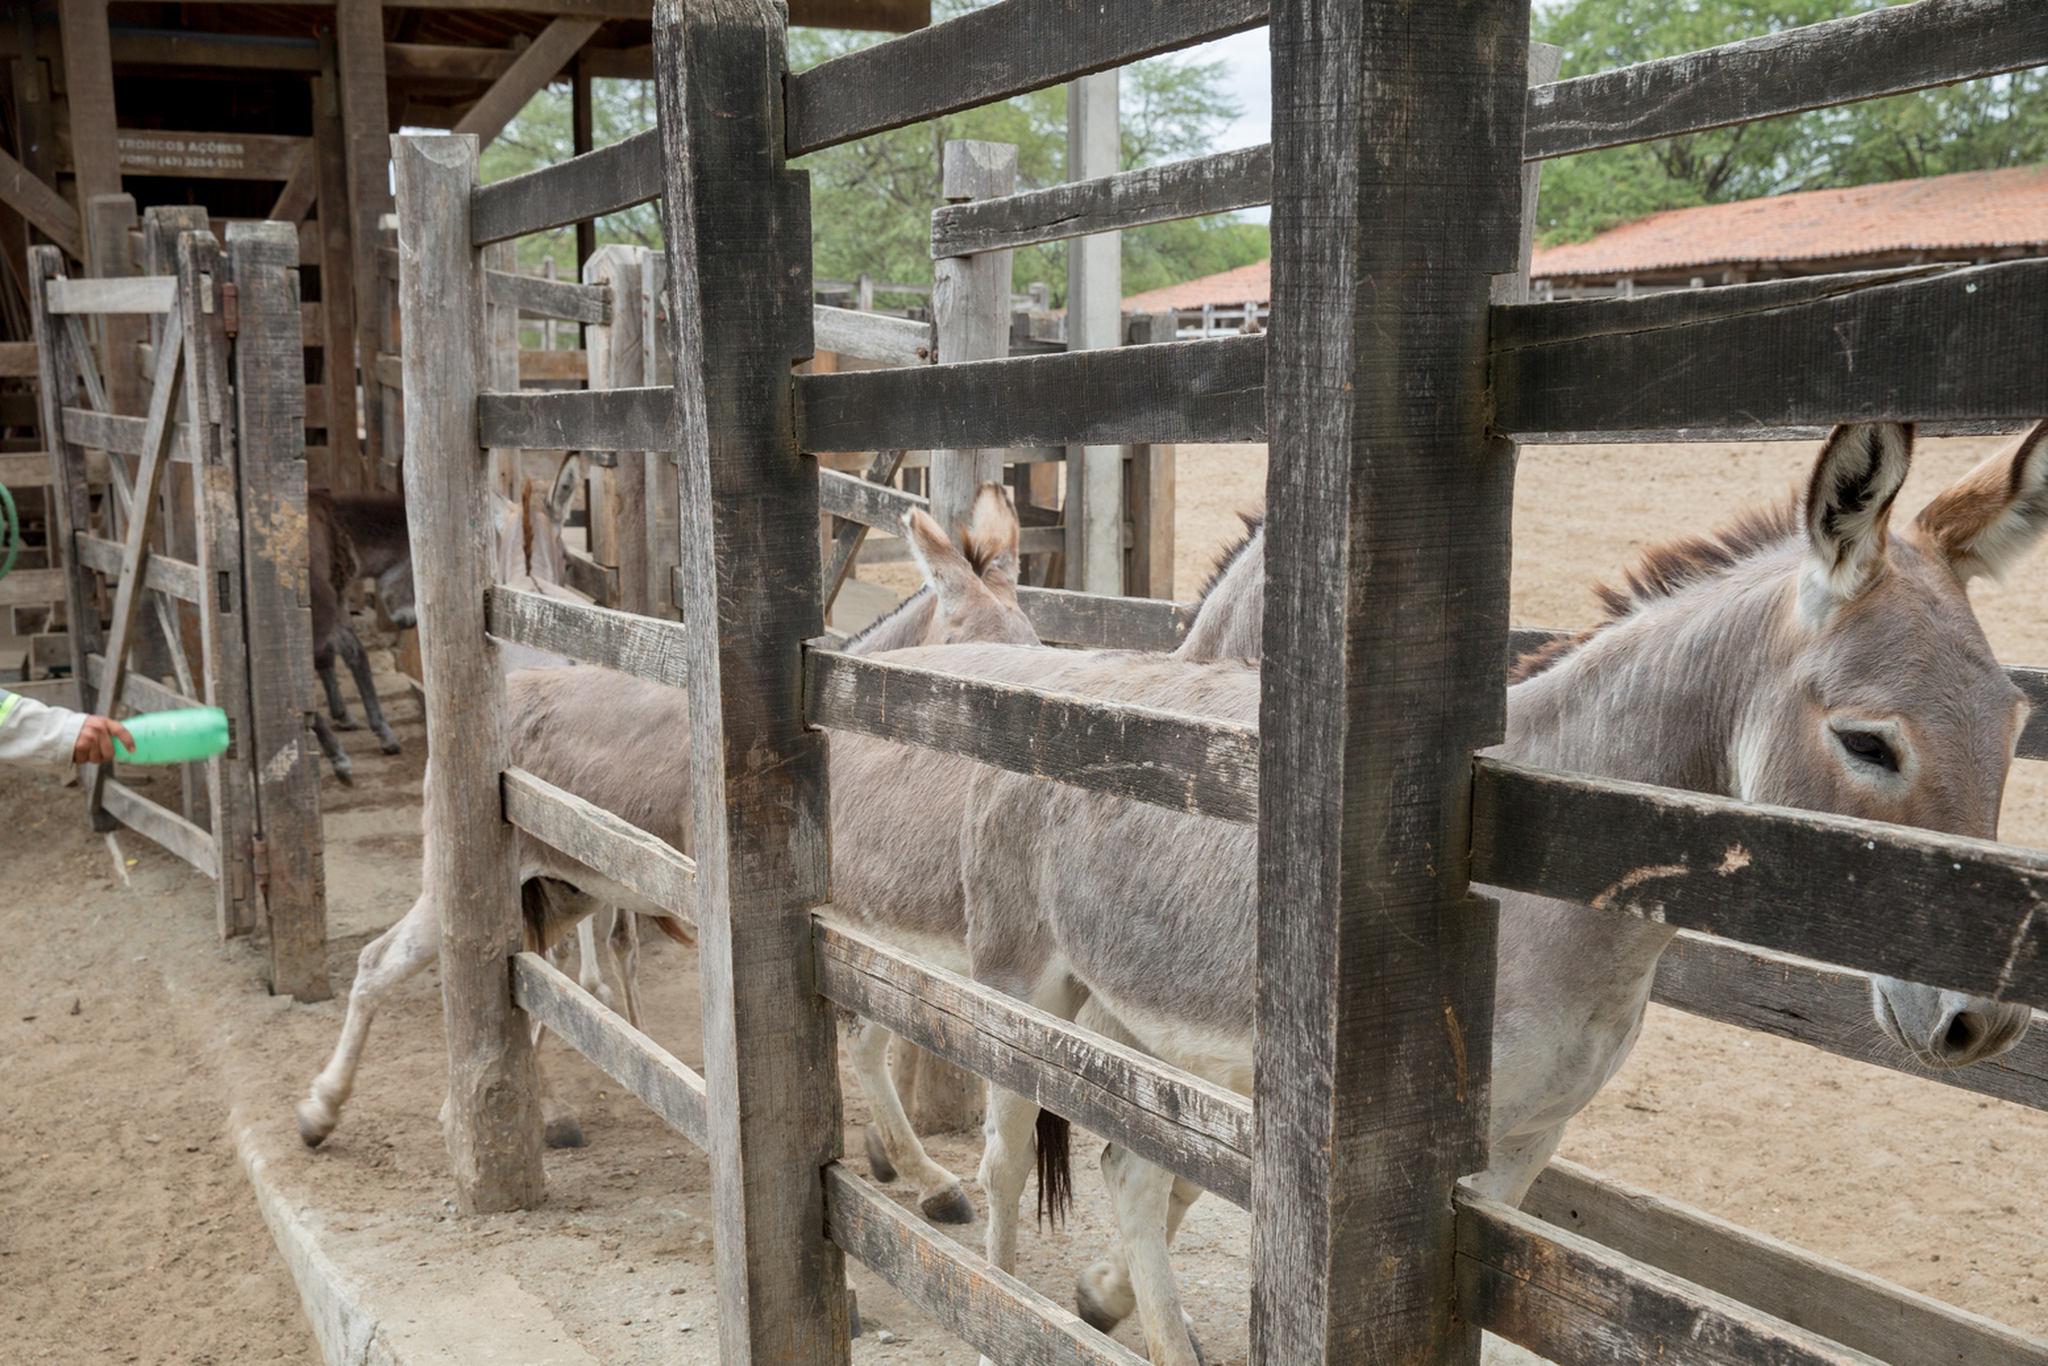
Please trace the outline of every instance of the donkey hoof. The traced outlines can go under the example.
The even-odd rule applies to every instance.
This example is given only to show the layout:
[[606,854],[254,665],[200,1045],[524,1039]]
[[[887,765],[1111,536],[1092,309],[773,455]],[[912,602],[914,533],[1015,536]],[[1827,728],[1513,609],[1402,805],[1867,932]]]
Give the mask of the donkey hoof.
[[974,1206],[961,1187],[956,1184],[921,1200],[920,1209],[927,1219],[938,1224],[971,1224],[975,1217]]
[[1112,1264],[1104,1259],[1085,1269],[1076,1279],[1075,1299],[1077,1314],[1089,1327],[1106,1334],[1113,1332],[1136,1306],[1127,1291],[1121,1298],[1122,1304],[1112,1304],[1100,1287],[1113,1273]]
[[310,1100],[300,1102],[295,1108],[296,1123],[301,1140],[310,1148],[317,1148],[331,1133],[336,1124],[334,1118]]
[[561,1115],[547,1121],[544,1132],[546,1146],[551,1149],[576,1149],[586,1146],[586,1141],[578,1119],[573,1115]]
[[331,721],[332,728],[339,731],[352,731],[360,729],[360,723],[351,716],[344,714],[332,716]]
[[898,1178],[898,1172],[889,1159],[878,1129],[870,1125],[865,1132],[865,1156],[874,1180],[883,1184],[894,1183]]
[[380,737],[379,748],[381,753],[387,755],[396,755],[402,753],[402,746],[395,736]]
[[352,765],[345,760],[331,763],[333,775],[344,787],[353,787]]

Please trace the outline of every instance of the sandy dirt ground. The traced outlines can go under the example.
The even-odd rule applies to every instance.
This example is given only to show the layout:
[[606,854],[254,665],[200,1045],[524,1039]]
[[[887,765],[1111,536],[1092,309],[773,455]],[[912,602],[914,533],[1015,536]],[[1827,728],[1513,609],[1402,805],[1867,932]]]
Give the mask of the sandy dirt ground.
[[[591,1146],[548,1155],[549,1204],[533,1213],[463,1222],[452,1214],[437,1126],[443,1071],[437,979],[431,970],[399,990],[377,1025],[357,1094],[328,1145],[310,1153],[291,1134],[290,1105],[331,1048],[342,1005],[292,1006],[266,996],[258,949],[214,939],[210,886],[136,837],[124,837],[129,886],[80,816],[81,795],[50,776],[0,773],[0,932],[11,947],[0,1010],[0,1360],[47,1362],[313,1362],[319,1354],[234,1161],[230,1114],[249,1120],[279,1188],[316,1213],[338,1250],[440,1308],[394,1331],[461,1355],[463,1325],[524,1315],[537,1323],[535,1360],[714,1362],[709,1200],[705,1162],[603,1077],[552,1043],[543,1055],[562,1093],[581,1112]],[[1571,1129],[1564,1155],[2037,1334],[2048,1333],[2047,1116],[1656,1008],[1630,1064]],[[1516,546],[1515,620],[1564,627],[1592,619],[1591,581],[1617,573],[1633,550],[1674,532],[1709,527],[1750,500],[1781,495],[1808,468],[1810,446],[1538,448],[1523,452]],[[362,731],[343,735],[358,767],[355,789],[324,785],[334,979],[345,987],[361,944],[404,912],[418,889],[417,791],[424,746],[417,705],[387,671],[386,706],[408,752],[386,759]],[[1242,1213],[1210,1199],[1191,1213],[1175,1260],[1211,1362],[1245,1361],[1249,1229]],[[1187,594],[1264,485],[1261,448],[1184,450],[1180,470],[1178,587]],[[1090,1144],[1080,1140],[1078,1209],[1068,1229],[1024,1233],[1021,1275],[1058,1302],[1111,1237]],[[851,1272],[866,1328],[856,1362],[971,1363],[975,1357],[857,1266]],[[648,1031],[688,1063],[700,1061],[694,955],[658,940],[643,962]],[[2047,558],[1976,596],[2001,658],[2048,663]],[[2048,765],[2020,764],[2008,794],[2004,836],[2048,845]],[[1905,499],[1915,505],[1990,443],[1930,443]],[[932,1142],[938,1160],[971,1177],[979,1141],[952,1135]],[[849,1094],[846,1132],[856,1141],[866,1108]]]

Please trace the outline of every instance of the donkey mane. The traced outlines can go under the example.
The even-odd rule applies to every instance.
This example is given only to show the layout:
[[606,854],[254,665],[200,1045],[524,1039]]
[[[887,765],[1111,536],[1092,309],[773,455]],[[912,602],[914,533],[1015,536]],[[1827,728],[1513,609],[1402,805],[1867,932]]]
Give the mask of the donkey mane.
[[[933,592],[929,585],[923,585],[884,614],[876,618],[847,640],[842,649],[853,653],[853,647],[875,635],[886,626],[909,611],[930,602]],[[963,551],[972,564],[978,557],[971,552]],[[977,575],[981,572],[981,565],[976,564]]]
[[1641,607],[1726,572],[1753,555],[1785,540],[1799,529],[1802,503],[1797,490],[1792,495],[1769,507],[1745,510],[1728,526],[1700,536],[1687,536],[1646,548],[1626,572],[1623,585],[1596,584],[1594,590],[1605,613],[1597,625],[1573,635],[1559,637],[1518,658],[1511,672],[1510,683],[1522,682],[1544,672],[1606,628],[1630,616]]
[[1244,527],[1243,534],[1224,548],[1218,557],[1196,596],[1194,606],[1197,612],[1231,569],[1258,537],[1265,519],[1263,511],[1255,512],[1239,512],[1238,517]]

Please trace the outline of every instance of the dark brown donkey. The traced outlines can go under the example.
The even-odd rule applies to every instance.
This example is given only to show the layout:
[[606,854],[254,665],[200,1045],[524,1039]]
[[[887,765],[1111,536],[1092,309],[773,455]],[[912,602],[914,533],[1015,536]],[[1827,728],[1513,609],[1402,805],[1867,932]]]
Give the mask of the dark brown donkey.
[[314,724],[319,743],[337,777],[346,784],[352,781],[351,764],[332,731],[355,728],[334,670],[337,651],[347,664],[356,683],[368,723],[386,754],[400,753],[400,744],[381,712],[366,652],[346,609],[346,592],[361,578],[373,579],[386,616],[403,628],[415,624],[414,587],[405,510],[399,495],[382,493],[336,494],[317,489],[308,492],[311,611],[315,666],[325,690],[332,722],[315,711]]

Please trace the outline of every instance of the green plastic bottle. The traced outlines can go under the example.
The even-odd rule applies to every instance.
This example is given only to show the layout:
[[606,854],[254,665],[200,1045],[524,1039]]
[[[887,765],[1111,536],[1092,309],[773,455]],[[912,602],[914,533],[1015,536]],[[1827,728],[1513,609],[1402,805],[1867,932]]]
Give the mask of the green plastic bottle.
[[132,716],[121,721],[136,741],[132,751],[116,737],[115,744],[119,762],[135,764],[172,764],[209,759],[226,751],[230,742],[226,713],[218,707],[196,707]]

